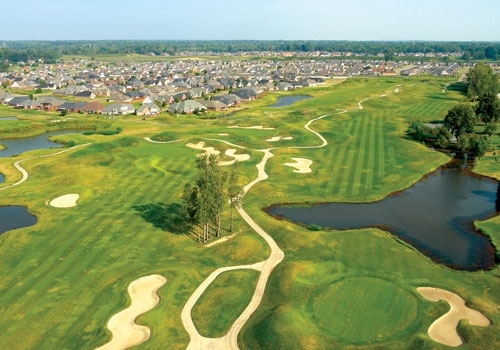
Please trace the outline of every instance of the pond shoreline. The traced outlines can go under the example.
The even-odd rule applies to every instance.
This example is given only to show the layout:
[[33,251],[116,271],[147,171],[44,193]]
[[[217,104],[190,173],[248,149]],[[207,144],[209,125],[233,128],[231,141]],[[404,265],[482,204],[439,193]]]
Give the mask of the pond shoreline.
[[452,222],[452,229],[457,235],[464,234],[471,240],[485,240],[489,243],[485,245],[480,258],[475,250],[468,251],[467,260],[470,264],[466,267],[462,265],[448,261],[442,256],[442,252],[438,249],[427,246],[416,238],[409,236],[405,229],[385,224],[360,224],[357,228],[353,225],[346,228],[337,228],[326,225],[320,225],[311,221],[304,211],[304,222],[299,222],[298,213],[285,215],[272,212],[282,208],[307,209],[313,210],[322,206],[343,205],[361,205],[376,204],[385,200],[396,200],[395,198],[419,183],[424,182],[433,176],[441,176],[440,172],[447,172],[460,171],[463,175],[486,181],[492,184],[500,185],[496,179],[473,172],[469,167],[462,168],[463,160],[452,159],[452,160],[423,176],[417,182],[406,188],[388,194],[383,198],[367,202],[299,202],[275,203],[261,209],[268,215],[278,220],[284,220],[303,227],[313,230],[334,231],[357,230],[371,228],[379,229],[390,233],[394,239],[399,240],[417,250],[437,263],[455,270],[469,271],[492,270],[499,264],[498,248],[494,243],[491,236],[482,230],[476,229],[474,222],[478,220],[482,221],[490,219],[500,214],[498,205],[500,201],[496,199],[496,211],[477,217],[456,220]]

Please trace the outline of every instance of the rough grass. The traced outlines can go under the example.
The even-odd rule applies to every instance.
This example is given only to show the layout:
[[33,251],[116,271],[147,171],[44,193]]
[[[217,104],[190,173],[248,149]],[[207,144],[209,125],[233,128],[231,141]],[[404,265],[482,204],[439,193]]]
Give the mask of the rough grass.
[[[464,98],[459,91],[441,91],[451,79],[427,79],[351,79],[341,84],[299,91],[316,97],[287,108],[271,109],[259,104],[248,106],[232,116],[213,120],[199,120],[190,116],[177,117],[163,114],[153,121],[132,117],[107,121],[107,129],[122,127],[120,135],[68,135],[77,144],[88,143],[92,145],[53,157],[34,159],[21,163],[30,173],[30,179],[20,186],[0,192],[0,205],[25,205],[40,219],[35,226],[8,232],[0,237],[0,302],[2,334],[0,348],[19,349],[94,348],[109,341],[111,336],[104,325],[111,316],[128,306],[127,285],[138,277],[155,273],[165,276],[169,282],[159,290],[161,302],[154,310],[138,318],[137,322],[151,327],[152,337],[141,349],[184,349],[189,341],[180,319],[181,310],[190,295],[209,274],[219,267],[262,261],[270,253],[265,243],[236,216],[236,238],[207,249],[194,241],[192,232],[170,224],[173,215],[157,216],[156,209],[176,211],[183,185],[196,177],[195,160],[199,151],[187,148],[185,143],[204,141],[222,152],[232,147],[214,138],[250,147],[251,160],[240,163],[244,184],[255,178],[257,164],[263,155],[257,149],[292,146],[318,146],[322,141],[302,128],[308,121],[326,114],[331,115],[310,125],[328,140],[327,147],[310,149],[277,148],[265,169],[271,178],[256,185],[245,197],[244,207],[257,223],[273,236],[287,256],[271,275],[262,304],[243,330],[239,343],[241,349],[422,348],[444,348],[427,337],[427,327],[448,309],[446,305],[425,301],[414,289],[419,286],[434,286],[450,290],[464,297],[468,304],[485,313],[494,325],[484,329],[462,324],[469,348],[494,348],[500,345],[498,271],[468,273],[455,271],[437,265],[417,251],[384,232],[376,230],[332,231],[314,231],[270,218],[260,209],[276,202],[355,201],[374,200],[411,185],[423,175],[446,161],[446,157],[405,138],[404,131],[413,120],[441,120],[449,108]],[[197,309],[197,317],[220,315],[201,326],[206,336],[219,336],[235,317],[235,310],[245,308],[248,297],[238,291],[241,286],[250,291],[255,278],[245,271],[236,279],[232,273],[222,277],[206,294]],[[45,205],[46,201],[67,193],[80,193],[77,208],[59,209]],[[313,159],[312,174],[298,174],[284,165],[292,156]],[[10,165],[27,154],[10,159],[0,159],[0,172],[6,176],[5,186],[19,180],[20,174]],[[50,123],[46,115],[25,113],[22,117],[28,119],[8,125],[9,129],[31,125],[33,117],[43,127]],[[499,245],[500,222],[495,218],[478,224]],[[397,312],[395,320],[384,314],[384,322],[372,326],[381,307]],[[486,158],[479,161],[478,170],[494,174],[498,169]],[[166,144],[152,144],[142,138],[156,136],[183,141]],[[227,129],[231,125],[276,127],[272,130]],[[293,141],[265,142],[272,136],[294,136]],[[50,154],[53,150],[31,151],[28,156]],[[350,315],[351,323],[346,324],[338,310]],[[223,234],[227,234],[229,212],[226,212]],[[222,308],[215,297],[223,297],[228,306]],[[366,98],[363,110],[358,109],[358,101]],[[138,208],[154,210],[144,216]],[[358,340],[354,334],[357,328],[363,330]],[[353,296],[371,302],[359,304]],[[345,108],[348,113],[336,114]],[[338,297],[345,297],[340,306]]]

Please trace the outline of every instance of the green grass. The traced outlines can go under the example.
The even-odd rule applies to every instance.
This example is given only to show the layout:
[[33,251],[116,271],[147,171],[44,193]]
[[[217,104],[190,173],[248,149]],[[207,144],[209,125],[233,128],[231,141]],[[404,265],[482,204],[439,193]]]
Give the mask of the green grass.
[[[202,141],[222,152],[231,147],[215,138],[251,148],[237,153],[250,153],[251,159],[240,164],[244,184],[254,179],[262,153],[255,150],[276,147],[266,167],[269,179],[254,186],[244,199],[245,210],[272,236],[287,256],[270,277],[262,303],[238,337],[241,349],[421,348],[440,349],[427,335],[427,327],[447,310],[446,304],[428,302],[415,291],[417,286],[434,286],[455,292],[493,321],[492,327],[482,328],[461,324],[468,343],[464,348],[492,348],[500,346],[499,271],[464,273],[439,266],[408,245],[379,230],[315,231],[271,218],[260,209],[277,202],[372,201],[413,184],[425,174],[447,161],[446,157],[404,137],[410,122],[443,119],[448,109],[464,99],[459,91],[442,92],[442,87],[452,79],[350,79],[340,84],[296,91],[315,98],[274,110],[264,106],[277,98],[274,93],[228,117],[210,120],[164,114],[144,121],[132,116],[114,120],[96,119],[91,121],[101,129],[122,129],[119,135],[63,135],[63,140],[93,144],[52,157],[33,159],[22,163],[31,175],[28,181],[17,187],[0,192],[0,205],[24,205],[40,219],[35,226],[8,232],[0,236],[0,305],[2,334],[0,348],[19,349],[92,349],[112,339],[105,325],[111,316],[129,305],[127,285],[138,277],[159,273],[169,280],[159,291],[162,300],[155,309],[139,317],[137,322],[151,328],[152,338],[139,349],[185,349],[189,341],[180,319],[182,307],[199,284],[218,267],[260,262],[269,255],[269,247],[240,218],[236,217],[237,236],[224,243],[205,249],[173,221],[184,183],[193,181],[196,176],[196,156],[200,151],[187,148],[185,143]],[[203,336],[221,336],[247,304],[257,277],[254,271],[237,271],[221,275],[197,304],[193,315]],[[53,115],[19,112],[20,121],[4,121],[0,126],[1,137],[22,130],[28,134],[51,127]],[[16,160],[55,152],[42,149],[0,161],[0,172],[6,176],[6,187],[22,177],[11,165]],[[59,209],[45,205],[46,201],[67,193],[80,193],[77,208]],[[298,174],[284,164],[299,156],[313,160],[312,174]],[[499,246],[500,221],[497,217],[477,224]],[[303,128],[310,119],[330,115],[310,125],[329,141],[325,148],[300,149],[287,147],[321,145],[320,139]],[[476,170],[500,178],[493,155],[479,159]],[[230,125],[275,127],[274,130],[228,129]],[[272,143],[264,140],[274,136],[292,136],[294,140]],[[162,223],[154,220],[156,209],[168,209]],[[154,144],[143,140],[148,137],[181,142]],[[17,111],[0,106],[2,115],[17,115]],[[223,235],[228,235],[229,210],[223,223]],[[75,115],[77,122],[87,122],[86,116]],[[358,109],[357,102],[366,98],[363,110]],[[498,145],[498,134],[492,141]],[[340,109],[349,111],[338,115]]]
[[198,301],[192,311],[193,322],[201,335],[216,338],[224,336],[228,331],[231,326],[242,313],[252,298],[256,285],[259,273],[253,270],[236,270],[223,273],[217,277]]

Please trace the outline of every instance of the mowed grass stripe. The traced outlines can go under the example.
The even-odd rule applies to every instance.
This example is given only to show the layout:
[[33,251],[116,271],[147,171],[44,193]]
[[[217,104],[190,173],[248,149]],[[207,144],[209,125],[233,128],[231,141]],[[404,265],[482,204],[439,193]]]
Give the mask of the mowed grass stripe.
[[[336,150],[337,156],[333,156],[335,157],[333,162],[331,162],[330,169],[330,174],[333,174],[333,179],[331,179],[330,193],[338,193],[342,183],[342,179],[347,168],[346,164],[347,160],[347,150],[349,147],[350,140],[340,145],[336,146]],[[355,129],[355,125],[351,118],[346,124],[346,127],[344,131],[348,136],[353,134]]]
[[351,188],[351,196],[356,197],[359,195],[361,186],[365,185],[361,181],[361,177],[363,173],[364,166],[366,154],[369,153],[366,149],[368,134],[368,125],[370,117],[366,116],[360,119],[361,127],[361,133],[358,137],[359,141],[359,146],[356,151],[357,161],[355,167],[351,168],[351,178],[352,180],[350,188]]
[[[354,159],[358,152],[354,145],[351,142],[347,151],[347,157],[345,162],[346,170],[343,175],[339,188],[339,194],[345,197],[349,189],[352,184],[353,167]],[[359,134],[362,125],[360,118],[356,118],[354,122],[355,123],[353,134],[354,140],[360,140],[360,138],[355,136]]]
[[377,138],[375,150],[377,162],[377,172],[378,180],[384,179],[385,175],[385,161],[386,163],[385,154],[384,130],[383,125],[385,121],[381,118],[377,118],[376,123],[376,132]]
[[372,188],[376,169],[375,169],[376,143],[377,134],[378,130],[376,128],[376,124],[379,117],[370,117],[368,124],[368,141],[367,139],[368,148],[366,151],[367,157],[366,170],[365,191],[369,192]]

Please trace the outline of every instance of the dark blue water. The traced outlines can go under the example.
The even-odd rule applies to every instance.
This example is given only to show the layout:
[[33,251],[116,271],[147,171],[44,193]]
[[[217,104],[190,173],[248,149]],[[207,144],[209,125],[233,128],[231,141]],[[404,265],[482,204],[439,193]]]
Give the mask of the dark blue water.
[[0,235],[7,231],[15,229],[20,228],[31,226],[37,222],[37,218],[27,212],[27,208],[22,206],[2,206],[0,209]]
[[32,137],[25,138],[5,139],[0,139],[0,144],[6,145],[7,149],[0,150],[0,157],[8,157],[14,155],[18,155],[26,151],[42,149],[59,148],[63,146],[62,144],[47,140],[51,136],[65,134],[77,133],[81,133],[81,131],[67,130],[62,130],[60,131],[55,131]]
[[491,269],[495,264],[495,249],[486,237],[474,231],[473,220],[483,220],[493,216],[497,213],[496,202],[497,182],[489,179],[475,177],[461,171],[447,169],[434,172],[406,190],[390,195],[381,201],[369,203],[332,203],[317,205],[310,207],[296,207],[276,206],[266,209],[269,214],[282,217],[297,223],[308,225],[314,224],[322,227],[342,230],[375,227],[388,231],[412,245],[435,261],[450,267],[463,270],[480,270]]
[[311,96],[305,95],[293,95],[291,96],[283,96],[279,97],[275,104],[268,106],[271,107],[282,107],[291,105],[296,102],[301,100],[313,98]]

